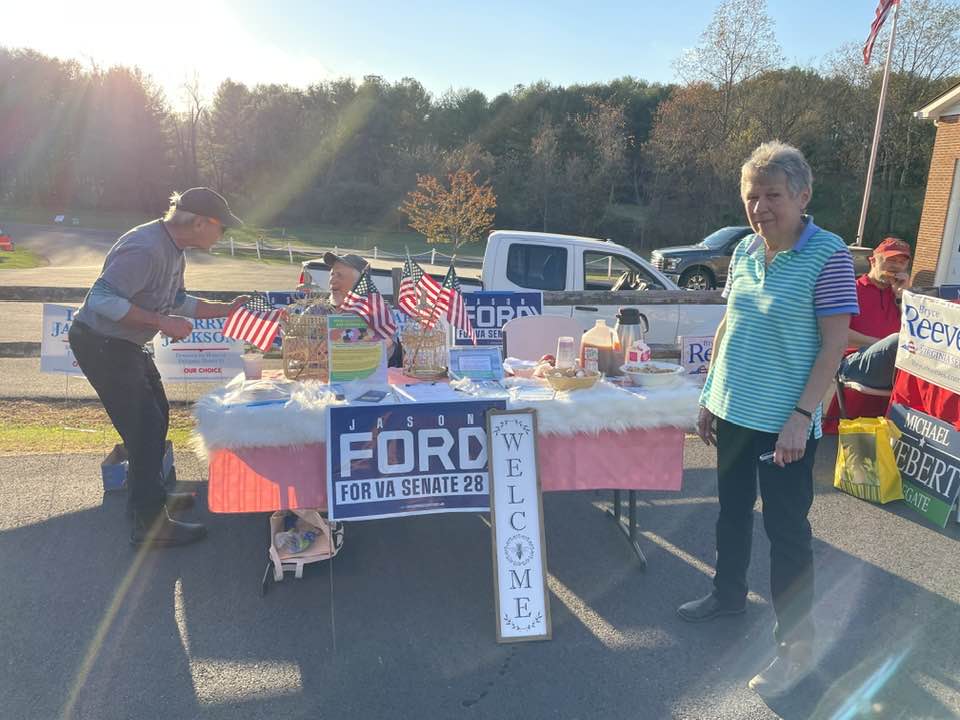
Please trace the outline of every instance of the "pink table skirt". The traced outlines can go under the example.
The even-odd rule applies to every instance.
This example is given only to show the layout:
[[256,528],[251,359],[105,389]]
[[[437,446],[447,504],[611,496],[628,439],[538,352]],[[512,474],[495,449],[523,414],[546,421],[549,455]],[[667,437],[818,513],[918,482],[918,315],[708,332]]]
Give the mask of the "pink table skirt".
[[[545,435],[540,437],[538,447],[541,483],[544,491],[603,489],[620,489],[680,491],[682,478],[684,431],[674,428],[655,429],[567,436]],[[208,501],[211,512],[222,513],[264,512],[300,508],[326,508],[326,447],[322,442],[295,447],[261,447],[232,450],[215,450],[210,453]]]

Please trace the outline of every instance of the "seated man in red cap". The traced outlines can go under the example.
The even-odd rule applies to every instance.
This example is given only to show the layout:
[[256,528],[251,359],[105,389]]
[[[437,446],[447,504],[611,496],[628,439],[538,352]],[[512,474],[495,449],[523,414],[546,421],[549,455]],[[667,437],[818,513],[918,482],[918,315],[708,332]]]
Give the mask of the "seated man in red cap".
[[849,341],[848,354],[841,364],[840,373],[842,378],[870,388],[883,390],[892,389],[901,317],[900,303],[903,290],[911,288],[909,270],[911,251],[909,244],[899,238],[887,237],[877,246],[869,259],[870,271],[857,279],[857,290],[860,314],[852,317],[848,334]]

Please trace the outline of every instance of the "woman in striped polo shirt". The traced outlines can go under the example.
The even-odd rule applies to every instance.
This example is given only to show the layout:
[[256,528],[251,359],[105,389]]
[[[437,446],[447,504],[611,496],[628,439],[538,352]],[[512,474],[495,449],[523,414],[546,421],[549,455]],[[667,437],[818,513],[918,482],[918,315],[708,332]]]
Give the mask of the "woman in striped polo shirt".
[[712,363],[702,392],[698,431],[705,443],[717,445],[719,516],[716,527],[717,557],[713,591],[705,597],[682,605],[677,611],[684,620],[699,622],[745,612],[754,508],[759,480],[765,530],[771,544],[771,594],[776,617],[777,654],[769,666],[749,682],[752,689],[772,697],[786,692],[811,669],[813,628],[811,614],[814,575],[810,525],[807,516],[812,503],[814,456],[820,434],[821,402],[844,353],[850,317],[858,312],[852,257],[841,238],[817,227],[805,211],[812,194],[812,172],[800,150],[776,141],[759,146],[741,168],[741,196],[753,233],[742,240],[733,252],[725,290],[728,308],[715,336]]

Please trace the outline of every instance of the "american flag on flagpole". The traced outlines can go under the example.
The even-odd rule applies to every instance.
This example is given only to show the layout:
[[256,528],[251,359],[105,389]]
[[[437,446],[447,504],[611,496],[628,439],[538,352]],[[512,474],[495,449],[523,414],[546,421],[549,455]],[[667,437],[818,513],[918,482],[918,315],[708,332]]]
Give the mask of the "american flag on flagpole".
[[882,27],[891,8],[895,5],[899,3],[899,0],[879,0],[875,15],[875,18],[871,26],[871,30],[863,49],[864,64],[869,65],[874,45],[880,30]]
[[284,308],[274,308],[263,295],[255,295],[243,305],[235,309],[228,315],[223,332],[226,337],[247,342],[266,352],[270,348],[280,329],[280,320],[284,313]]
[[364,270],[356,284],[347,295],[341,307],[343,311],[352,312],[363,318],[374,332],[385,339],[391,339],[397,334],[397,327],[391,311],[371,280],[368,270]]
[[468,315],[461,291],[461,286],[452,262],[442,284],[442,289],[436,305],[445,310],[447,319],[452,325],[466,333],[475,346],[477,342],[476,334]]
[[398,306],[412,318],[419,319],[419,307],[421,295],[425,295],[429,305],[434,305],[443,287],[433,277],[423,271],[419,264],[413,261],[408,255],[405,261],[399,289]]

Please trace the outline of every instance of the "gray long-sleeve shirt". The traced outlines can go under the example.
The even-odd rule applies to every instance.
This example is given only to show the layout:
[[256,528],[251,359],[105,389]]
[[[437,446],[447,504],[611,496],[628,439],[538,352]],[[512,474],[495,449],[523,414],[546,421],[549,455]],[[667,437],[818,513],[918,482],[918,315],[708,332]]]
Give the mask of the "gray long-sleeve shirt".
[[195,317],[197,298],[187,295],[184,289],[185,260],[183,250],[176,245],[162,222],[155,220],[131,229],[121,237],[108,252],[100,275],[88,293],[75,318],[99,334],[143,345],[155,336],[156,330],[134,328],[123,325],[118,321],[128,313],[132,305],[147,311],[191,317]]

